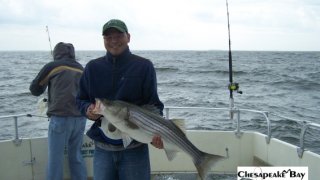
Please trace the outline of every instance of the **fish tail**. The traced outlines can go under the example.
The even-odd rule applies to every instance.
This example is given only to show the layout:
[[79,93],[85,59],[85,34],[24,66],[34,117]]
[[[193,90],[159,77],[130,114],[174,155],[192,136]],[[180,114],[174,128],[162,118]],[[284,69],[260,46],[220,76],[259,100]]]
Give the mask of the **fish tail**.
[[195,163],[195,166],[198,172],[198,177],[197,179],[205,180],[206,177],[211,168],[218,162],[221,160],[225,159],[225,157],[217,155],[214,155],[202,152],[202,156],[201,156],[200,160],[193,161],[198,163]]

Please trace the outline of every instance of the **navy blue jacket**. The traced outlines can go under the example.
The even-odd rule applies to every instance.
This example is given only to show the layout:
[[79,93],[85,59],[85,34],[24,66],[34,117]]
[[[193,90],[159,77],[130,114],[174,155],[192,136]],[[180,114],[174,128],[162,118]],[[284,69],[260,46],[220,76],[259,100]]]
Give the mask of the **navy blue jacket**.
[[[77,105],[83,115],[86,115],[86,110],[91,103],[95,103],[95,98],[104,98],[110,100],[122,100],[139,106],[144,105],[154,105],[162,112],[164,105],[159,99],[157,91],[157,86],[156,73],[152,62],[139,56],[132,54],[129,49],[129,48],[120,55],[116,57],[107,52],[106,56],[101,57],[90,61],[86,66],[83,74],[80,80],[80,87],[77,99]],[[88,132],[87,135],[94,140],[110,143],[105,137],[97,126],[99,122],[97,120],[93,125]]]

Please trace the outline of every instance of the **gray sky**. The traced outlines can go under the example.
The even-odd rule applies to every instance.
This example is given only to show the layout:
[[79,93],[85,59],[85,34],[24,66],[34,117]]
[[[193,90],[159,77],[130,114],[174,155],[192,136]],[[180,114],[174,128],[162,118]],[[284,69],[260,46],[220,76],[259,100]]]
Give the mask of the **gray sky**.
[[[131,36],[130,49],[135,50],[228,50],[228,40],[226,6],[225,0],[0,0],[0,50],[50,50],[46,28],[48,24],[52,46],[61,41],[73,43],[77,50],[104,50],[101,30],[104,23],[113,18],[121,19],[126,22]],[[320,0],[229,0],[232,50],[257,50],[320,51]]]

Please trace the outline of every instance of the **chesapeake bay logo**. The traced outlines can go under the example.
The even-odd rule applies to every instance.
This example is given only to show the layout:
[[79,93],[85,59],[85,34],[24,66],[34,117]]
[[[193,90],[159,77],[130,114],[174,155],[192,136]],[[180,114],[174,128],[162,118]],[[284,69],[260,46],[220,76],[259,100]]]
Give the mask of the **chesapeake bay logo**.
[[308,167],[298,167],[294,166],[290,167],[269,167],[263,166],[265,167],[251,166],[241,166],[237,168],[237,180],[308,180]]

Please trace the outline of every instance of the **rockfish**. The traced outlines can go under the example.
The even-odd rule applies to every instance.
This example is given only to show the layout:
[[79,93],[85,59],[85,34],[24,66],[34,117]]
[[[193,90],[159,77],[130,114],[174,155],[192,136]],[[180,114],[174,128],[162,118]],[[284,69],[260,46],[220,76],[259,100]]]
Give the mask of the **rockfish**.
[[[107,120],[121,132],[121,136],[123,141],[124,147],[128,146],[133,139],[142,143],[150,143],[155,135],[161,136],[167,157],[170,161],[173,159],[178,151],[183,151],[191,157],[201,179],[205,179],[207,173],[214,164],[219,161],[225,159],[225,157],[218,155],[210,154],[203,152],[193,145],[187,138],[184,131],[179,126],[184,123],[179,122],[175,124],[173,121],[165,119],[160,115],[141,107],[121,101],[112,101],[96,99],[96,104],[95,113],[103,115]],[[110,128],[109,126],[104,128]]]

